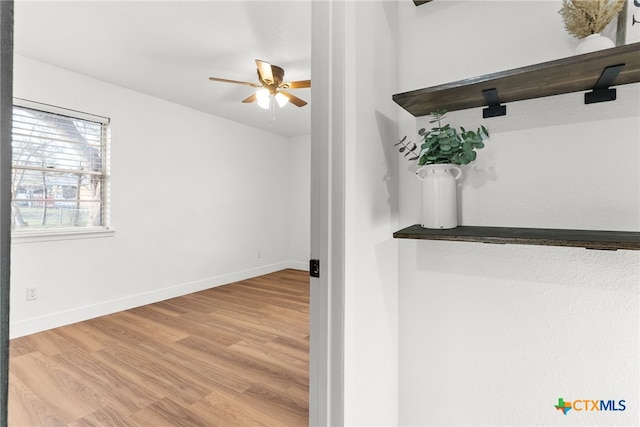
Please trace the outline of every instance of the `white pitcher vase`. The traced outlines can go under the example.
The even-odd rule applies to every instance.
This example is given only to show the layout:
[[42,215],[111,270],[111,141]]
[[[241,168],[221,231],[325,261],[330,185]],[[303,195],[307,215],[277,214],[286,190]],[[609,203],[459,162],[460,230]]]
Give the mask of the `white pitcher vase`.
[[434,164],[421,167],[415,174],[422,182],[422,214],[421,225],[424,228],[437,229],[449,229],[457,227],[457,180],[462,176],[462,172],[460,168],[451,164]]
[[575,54],[582,54],[596,51],[615,47],[614,42],[610,39],[606,37],[601,35],[600,33],[595,33],[597,34],[592,34],[584,38],[578,45],[575,50]]

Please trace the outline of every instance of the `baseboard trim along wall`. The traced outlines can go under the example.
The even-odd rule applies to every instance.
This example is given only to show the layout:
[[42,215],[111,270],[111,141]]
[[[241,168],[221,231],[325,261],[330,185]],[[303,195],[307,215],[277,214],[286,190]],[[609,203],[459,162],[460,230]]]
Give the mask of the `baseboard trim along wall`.
[[305,262],[289,261],[269,265],[181,284],[153,291],[72,309],[10,323],[10,335],[11,339],[106,315],[165,300],[255,277],[289,268],[299,270],[308,271],[308,266]]

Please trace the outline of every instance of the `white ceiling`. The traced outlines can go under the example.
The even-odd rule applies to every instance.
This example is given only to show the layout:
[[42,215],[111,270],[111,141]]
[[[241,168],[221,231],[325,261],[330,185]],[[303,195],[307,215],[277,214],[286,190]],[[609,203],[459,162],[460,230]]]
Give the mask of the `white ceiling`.
[[[285,68],[285,81],[310,79],[311,2],[307,0],[293,1],[121,1],[44,1],[16,0],[14,32],[15,53],[169,101],[275,133],[290,136],[310,133],[310,105],[300,108],[290,104],[276,111],[276,120],[270,124],[268,111],[260,108],[255,104],[243,104],[239,102],[256,90],[248,86],[208,81],[211,76],[258,83],[254,59],[260,59]],[[310,103],[311,89],[296,89],[291,92]]]

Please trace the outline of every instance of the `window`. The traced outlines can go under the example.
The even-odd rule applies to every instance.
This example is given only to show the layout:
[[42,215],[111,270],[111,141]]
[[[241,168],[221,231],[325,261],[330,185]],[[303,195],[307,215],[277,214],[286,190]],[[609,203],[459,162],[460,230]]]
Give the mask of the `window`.
[[22,100],[14,100],[12,136],[12,230],[17,231],[49,231],[91,229],[99,230],[107,228],[107,189],[108,179],[107,156],[107,136],[109,119]]

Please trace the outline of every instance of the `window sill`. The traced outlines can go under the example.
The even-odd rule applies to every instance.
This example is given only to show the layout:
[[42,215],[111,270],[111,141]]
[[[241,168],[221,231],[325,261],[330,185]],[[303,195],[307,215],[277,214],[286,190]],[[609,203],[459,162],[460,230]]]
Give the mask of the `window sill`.
[[107,228],[94,228],[90,229],[63,229],[52,231],[44,231],[40,230],[36,231],[16,231],[12,232],[12,244],[17,244],[66,240],[89,239],[111,237],[115,234],[115,230]]

